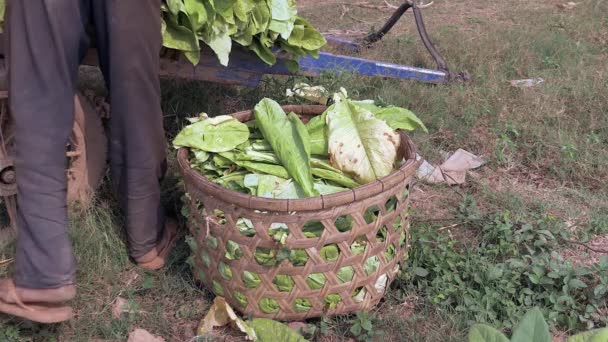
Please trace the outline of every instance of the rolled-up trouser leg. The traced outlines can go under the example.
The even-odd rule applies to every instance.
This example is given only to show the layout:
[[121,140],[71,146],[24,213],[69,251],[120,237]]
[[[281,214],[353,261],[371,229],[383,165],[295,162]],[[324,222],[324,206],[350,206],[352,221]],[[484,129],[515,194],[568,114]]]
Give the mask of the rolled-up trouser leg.
[[166,150],[160,101],[159,68],[159,55],[161,44],[160,0],[133,1],[117,0],[91,0],[101,67],[109,89],[111,106],[110,133],[110,160],[113,182],[119,194],[127,218],[126,222],[131,256],[137,259],[152,250],[161,234],[164,218],[160,201],[160,180],[163,176]]
[[8,11],[9,56],[9,97],[11,113],[15,124],[16,155],[15,162],[18,192],[18,233],[14,279],[17,286],[27,288],[54,288],[73,283],[75,271],[75,263],[67,230],[66,188],[66,145],[73,125],[74,109],[74,88],[80,58],[87,43],[83,28],[87,15],[82,2],[73,0],[39,0],[35,1],[10,1]]

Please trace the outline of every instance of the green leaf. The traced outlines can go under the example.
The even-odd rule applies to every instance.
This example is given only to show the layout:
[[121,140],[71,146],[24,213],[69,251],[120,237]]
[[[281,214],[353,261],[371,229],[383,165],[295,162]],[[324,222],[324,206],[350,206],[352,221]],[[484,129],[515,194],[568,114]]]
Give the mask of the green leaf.
[[380,110],[373,113],[375,117],[384,121],[393,129],[400,129],[410,131],[412,131],[419,128],[428,133],[427,129],[420,119],[412,112],[410,110],[398,107],[387,107],[385,108],[381,108]]
[[305,127],[298,117],[291,112],[288,117],[284,112],[280,105],[271,99],[265,98],[255,106],[254,111],[255,119],[258,126],[264,137],[272,147],[275,153],[289,174],[302,188],[306,196],[315,196],[318,194],[314,187],[310,164],[310,146],[308,133]]
[[327,279],[326,278],[323,273],[313,273],[309,275],[308,276],[306,280],[308,286],[313,290],[322,289],[325,284]]
[[240,144],[248,140],[249,136],[249,131],[246,125],[240,122],[231,116],[223,115],[199,121],[187,126],[178,134],[172,143],[176,147],[189,147],[210,152],[223,152],[232,150]]
[[259,342],[272,342],[276,341],[293,342],[306,342],[306,340],[300,335],[287,326],[279,322],[270,319],[260,318],[256,318],[250,321],[247,321],[247,325],[253,328],[257,337]]
[[226,244],[226,252],[225,257],[229,260],[236,260],[240,259],[243,255],[243,253],[239,245],[235,242],[231,240],[229,240]]
[[326,40],[322,34],[317,30],[307,21],[301,17],[297,17],[295,21],[295,25],[292,33],[289,37],[288,42],[291,46],[292,45],[308,50],[318,50],[326,44]]
[[290,20],[296,17],[297,13],[296,3],[295,0],[270,0],[269,3],[271,10],[271,17],[275,20]]
[[337,261],[338,258],[340,253],[339,254],[339,249],[337,245],[335,244],[331,244],[325,246],[321,248],[320,253],[321,257],[325,260],[329,262],[332,262]]
[[213,23],[211,31],[201,36],[202,40],[215,52],[218,58],[221,65],[227,66],[229,61],[229,55],[231,51],[232,43],[229,33],[229,27],[227,23],[223,23],[219,21]]
[[250,148],[246,148],[246,150],[235,155],[235,160],[246,161],[252,161],[266,163],[275,164],[277,165],[281,163],[278,157],[271,152],[264,152],[256,151]]
[[511,338],[511,342],[528,342],[532,341],[537,342],[551,342],[552,340],[547,323],[546,322],[541,311],[537,308],[533,308],[525,314],[515,329]]
[[269,65],[274,65],[276,62],[276,57],[270,48],[260,43],[259,39],[255,38],[254,38],[251,45],[250,44],[249,49],[253,51],[262,61]]
[[333,166],[352,176],[355,181],[362,184],[368,183],[390,174],[393,170],[400,141],[399,135],[388,126],[385,122],[374,117],[371,112],[353,104],[347,99],[343,97],[340,101],[327,111],[328,135],[328,146],[330,159]]
[[379,260],[377,256],[373,256],[369,258],[365,261],[364,268],[366,274],[369,275],[377,271],[379,266]]
[[428,276],[429,272],[429,271],[423,268],[419,267],[415,267],[414,270],[414,274],[415,274],[420,277],[424,277]]
[[575,278],[573,278],[568,282],[568,286],[573,289],[578,289],[587,288],[587,284],[585,283],[579,279]]
[[290,38],[294,29],[294,23],[295,19],[287,20],[276,20],[272,19],[270,23],[268,29],[271,31],[278,33],[282,38],[286,39]]
[[150,289],[154,288],[154,278],[151,276],[147,276],[142,283],[142,288],[145,289]]
[[[492,327],[488,325],[484,324],[475,324],[471,329],[468,335],[468,342],[509,342],[509,340],[503,333]],[[530,340],[526,342],[533,342]]]
[[306,125],[310,138],[311,154],[316,155],[327,155],[328,151],[328,142],[326,132],[326,111],[321,115],[316,116],[310,120]]
[[312,168],[311,173],[316,177],[327,180],[347,188],[354,188],[361,185],[355,181],[341,172],[335,172],[325,169],[316,168]]
[[354,276],[354,268],[351,266],[347,266],[339,269],[336,275],[337,279],[342,283],[346,283],[352,281],[352,280]]
[[366,330],[369,331],[371,331],[373,329],[372,322],[369,320],[365,320],[361,322],[361,327]]
[[277,264],[276,253],[277,252],[273,249],[267,248],[257,248],[254,254],[254,258],[258,264],[265,266],[273,266]]
[[347,190],[347,188],[332,185],[326,184],[321,181],[315,181],[314,186],[315,190],[321,195],[327,195],[340,192]]
[[[583,332],[569,337],[566,341],[567,342],[595,342],[595,338],[598,334],[601,338],[600,332],[604,334],[608,333],[608,328],[605,328],[601,329],[596,329]],[[597,342],[604,342],[608,341],[608,337],[603,340],[597,340]]]
[[248,305],[248,301],[246,296],[243,294],[239,292],[234,292],[233,295],[234,298],[240,306],[245,307]]
[[305,249],[292,249],[290,252],[289,261],[295,266],[304,266],[307,262],[309,259],[309,257]]
[[608,340],[608,328],[602,328],[604,329],[599,329],[592,337],[590,342],[607,342]]
[[275,284],[278,290],[284,292],[291,292],[295,284],[295,283],[292,277],[285,275],[277,275],[273,280],[273,284]]
[[242,277],[244,284],[247,288],[254,289],[258,287],[261,283],[261,278],[255,273],[250,272],[248,271],[244,271],[243,273],[243,277]]
[[337,307],[337,306],[342,300],[339,294],[329,294],[325,299],[325,305],[328,310],[331,310]]
[[309,221],[303,226],[302,231],[305,237],[310,238],[320,237],[324,231],[324,227],[322,223],[318,221]]
[[279,198],[283,199],[292,198],[304,198],[305,196],[302,189],[295,184],[291,179],[286,179],[268,175],[259,175],[259,178],[257,192],[257,196],[271,198]]
[[296,312],[305,312],[309,311],[312,307],[312,302],[311,304],[310,300],[302,298],[297,298],[294,303],[294,308]]
[[[280,307],[279,303],[275,300],[270,298],[264,298],[260,301],[259,305],[260,309],[265,313],[271,314],[273,313],[277,313],[280,311]],[[257,330],[256,333],[257,335]]]
[[166,0],[167,7],[171,13],[177,16],[180,12],[186,12],[186,9],[182,0]]
[[163,19],[161,29],[163,40],[163,46],[173,49],[184,51],[200,51],[200,49],[197,36],[190,28],[183,26],[177,24],[177,18],[167,17],[168,22]]
[[228,265],[223,262],[219,262],[218,267],[220,274],[224,279],[228,280],[232,279],[232,271]]

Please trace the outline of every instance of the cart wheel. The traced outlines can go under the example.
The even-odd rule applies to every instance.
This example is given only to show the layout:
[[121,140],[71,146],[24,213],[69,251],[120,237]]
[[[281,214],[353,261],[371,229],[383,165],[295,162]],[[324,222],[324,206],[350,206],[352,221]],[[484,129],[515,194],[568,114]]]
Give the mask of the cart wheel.
[[89,100],[85,97],[79,94],[75,96],[75,120],[71,138],[68,148],[67,155],[70,159],[69,167],[67,171],[68,183],[68,203],[76,203],[85,208],[89,206],[96,189],[104,175],[106,170],[107,154],[107,141],[99,113],[95,109]]
[[[73,129],[66,152],[70,164],[66,171],[68,182],[68,203],[77,204],[82,208],[87,208],[90,204],[95,191],[105,173],[107,152],[107,141],[100,117],[90,102],[83,96],[78,93],[75,97],[75,116]],[[14,153],[14,134],[5,100],[0,105],[1,144],[0,151],[0,194],[5,205],[12,227],[16,230],[16,196],[17,192],[15,180],[15,172],[12,161]]]

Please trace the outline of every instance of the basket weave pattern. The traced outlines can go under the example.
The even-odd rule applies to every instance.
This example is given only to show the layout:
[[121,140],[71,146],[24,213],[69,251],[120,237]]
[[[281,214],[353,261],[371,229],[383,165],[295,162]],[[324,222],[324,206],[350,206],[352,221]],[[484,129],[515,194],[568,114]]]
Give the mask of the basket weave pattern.
[[[283,200],[260,198],[231,191],[218,186],[189,167],[187,149],[179,150],[178,161],[189,198],[189,229],[196,242],[194,254],[194,276],[216,294],[224,296],[231,306],[246,315],[283,320],[297,320],[325,315],[332,315],[370,309],[380,301],[396,274],[399,264],[406,256],[409,240],[409,189],[413,175],[419,165],[415,158],[415,146],[402,132],[401,151],[407,160],[396,172],[375,182],[345,192],[308,199]],[[280,254],[281,250],[304,250],[309,257],[305,264],[295,266],[288,257],[273,266],[259,265],[254,255],[258,249],[273,250]],[[324,111],[324,106],[284,106],[286,112],[293,111],[305,120]],[[289,234],[284,244],[275,241],[268,231],[273,224],[288,226]],[[293,287],[290,292],[281,291],[273,281],[277,275],[291,276]],[[328,261],[322,257],[321,248],[335,244],[340,252],[336,261]],[[303,228],[309,223],[322,224],[324,229],[318,237],[304,236]],[[307,282],[308,275],[324,274],[325,284],[319,289],[312,289]],[[245,235],[236,227],[240,219],[248,219],[253,225],[256,234]],[[259,276],[259,286],[248,288],[242,278],[245,271]],[[352,267],[352,280],[343,283],[337,276],[338,271],[346,267]],[[241,256],[232,261],[227,257],[229,244],[238,246]],[[336,220],[351,218],[349,229],[340,231],[336,226]],[[264,301],[274,303],[277,309],[266,313],[259,304]],[[241,121],[251,120],[252,115],[250,111],[233,114]],[[340,295],[340,302],[336,305],[327,306],[326,297]],[[307,312],[296,308],[296,300],[305,300],[310,308]],[[365,241],[365,249],[356,253],[352,246],[357,241]],[[367,267],[365,262],[376,257],[377,267]],[[220,267],[229,268],[228,275],[219,271]],[[353,297],[363,289],[366,295]]]

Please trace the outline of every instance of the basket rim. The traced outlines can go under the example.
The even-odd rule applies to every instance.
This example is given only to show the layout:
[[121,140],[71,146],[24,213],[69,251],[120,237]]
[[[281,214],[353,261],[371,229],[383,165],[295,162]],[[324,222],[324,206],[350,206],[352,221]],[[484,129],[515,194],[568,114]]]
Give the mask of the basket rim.
[[[396,184],[403,182],[415,173],[422,161],[416,160],[417,150],[412,140],[401,130],[397,130],[400,134],[402,144],[406,144],[405,149],[407,158],[403,165],[390,174],[375,181],[347,190],[332,194],[300,199],[277,199],[260,197],[241,193],[223,187],[213,182],[193,169],[188,161],[189,149],[184,147],[178,149],[177,158],[179,169],[187,183],[188,181],[200,186],[202,191],[227,203],[254,210],[279,212],[306,211],[312,211],[330,209],[338,206],[345,205],[377,195]],[[316,105],[285,105],[281,107],[286,111],[292,111],[299,114],[319,115],[328,107]],[[240,120],[253,116],[253,110],[245,110],[230,115]]]

